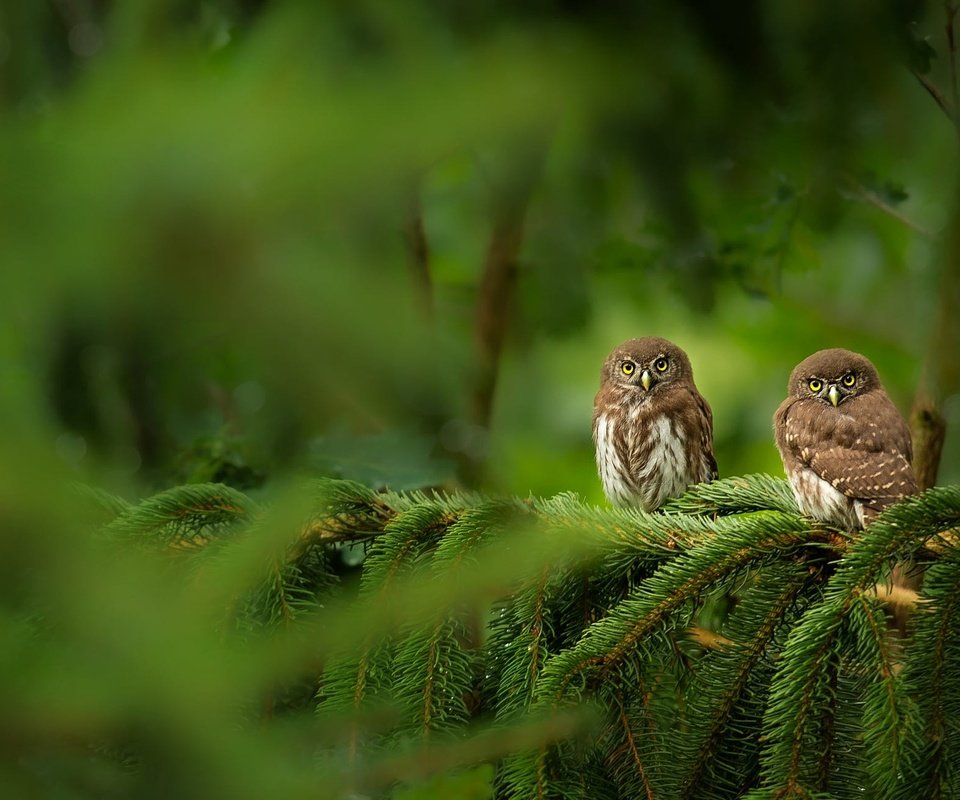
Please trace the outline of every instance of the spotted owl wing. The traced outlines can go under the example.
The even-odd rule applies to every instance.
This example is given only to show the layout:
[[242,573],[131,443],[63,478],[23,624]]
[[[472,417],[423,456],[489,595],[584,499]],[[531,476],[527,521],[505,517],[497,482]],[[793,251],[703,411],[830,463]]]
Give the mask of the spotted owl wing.
[[831,446],[815,451],[809,461],[811,469],[840,492],[853,499],[859,500],[869,509],[877,513],[917,491],[916,482],[911,464],[905,454],[899,450],[879,451],[867,451]]
[[700,419],[700,446],[706,473],[702,480],[708,481],[718,479],[718,469],[714,451],[713,436],[713,425],[712,410],[707,402],[699,392],[693,392]]

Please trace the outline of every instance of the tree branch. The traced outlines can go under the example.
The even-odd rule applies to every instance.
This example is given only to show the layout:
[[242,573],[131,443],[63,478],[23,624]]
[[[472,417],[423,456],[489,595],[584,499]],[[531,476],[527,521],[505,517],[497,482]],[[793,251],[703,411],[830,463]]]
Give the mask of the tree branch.
[[[959,7],[949,0],[945,4],[946,21],[945,26],[949,57],[952,103],[954,109],[960,109],[960,84],[958,84],[957,57],[957,43],[955,33],[955,23]],[[952,118],[959,137],[960,135],[960,118],[955,112]]]
[[916,396],[909,420],[914,450],[913,466],[917,481],[918,489],[922,491],[935,485],[939,469],[946,431],[946,420],[934,401],[925,390],[921,389]]
[[[523,239],[525,218],[530,196],[539,177],[545,153],[545,146],[539,140],[523,150],[513,164],[510,172],[494,190],[493,224],[481,277],[474,319],[474,343],[478,360],[468,414],[470,422],[483,429],[489,429],[499,372],[501,355],[510,323],[518,269],[518,258]],[[476,474],[478,463],[465,463],[466,472]]]
[[471,402],[470,416],[472,422],[485,428],[489,427],[499,368],[500,357],[508,326],[517,272],[517,259],[522,241],[523,229],[523,208],[517,208],[510,214],[504,214],[495,222],[488,247],[475,315],[475,342],[479,363],[478,371]]
[[916,79],[932,98],[952,123],[954,120],[954,114],[949,102],[940,89],[930,80],[915,70],[910,71]]
[[886,202],[877,194],[864,186],[859,181],[848,175],[847,180],[853,190],[861,199],[907,226],[920,235],[931,239],[936,238],[932,232],[915,222]]
[[434,302],[432,278],[430,267],[429,247],[424,226],[422,204],[419,192],[415,191],[412,195],[404,228],[404,236],[409,252],[409,264],[416,301],[423,315],[428,320],[432,320],[434,313]]
[[958,189],[951,218],[945,229],[947,233],[940,258],[940,283],[935,321],[927,350],[921,384],[915,397],[910,417],[910,424],[914,447],[914,467],[920,491],[935,485],[946,435],[946,421],[941,410],[944,399],[960,391],[960,367],[955,356],[960,349],[960,319],[955,311],[960,305],[960,192]]

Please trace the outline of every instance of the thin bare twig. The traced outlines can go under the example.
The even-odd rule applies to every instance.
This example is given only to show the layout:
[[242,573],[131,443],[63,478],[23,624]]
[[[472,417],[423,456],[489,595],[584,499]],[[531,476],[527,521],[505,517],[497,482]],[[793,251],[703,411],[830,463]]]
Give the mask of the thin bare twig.
[[410,257],[409,261],[416,300],[425,318],[429,320],[433,319],[434,309],[433,284],[430,266],[429,247],[424,225],[422,204],[419,192],[415,192],[411,199],[404,231]]
[[940,89],[929,79],[915,70],[910,71],[916,79],[932,98],[948,118],[953,122],[954,120],[954,114],[951,105]]
[[912,220],[885,201],[877,194],[864,186],[857,180],[848,176],[847,180],[858,196],[865,202],[902,223],[917,233],[929,239],[936,238],[933,233],[918,223]]
[[[946,23],[946,35],[948,48],[953,108],[960,109],[960,84],[958,84],[957,57],[957,45],[955,33],[955,26],[957,14],[959,7],[949,0],[945,3]],[[952,118],[960,136],[960,120],[955,113]]]

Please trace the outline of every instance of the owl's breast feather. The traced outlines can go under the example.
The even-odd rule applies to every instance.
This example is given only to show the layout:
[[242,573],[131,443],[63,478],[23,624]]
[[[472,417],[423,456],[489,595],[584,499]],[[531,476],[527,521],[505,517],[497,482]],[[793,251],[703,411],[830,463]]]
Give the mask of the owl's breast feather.
[[788,477],[800,510],[807,516],[849,529],[863,528],[865,523],[863,503],[844,494],[809,468],[802,467],[789,471]]

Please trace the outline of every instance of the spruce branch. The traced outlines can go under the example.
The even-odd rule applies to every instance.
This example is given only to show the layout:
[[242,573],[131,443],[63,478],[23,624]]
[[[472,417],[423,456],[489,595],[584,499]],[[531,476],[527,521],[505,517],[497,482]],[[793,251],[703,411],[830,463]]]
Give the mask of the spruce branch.
[[736,518],[721,518],[714,522],[703,518],[700,524],[712,534],[704,543],[665,565],[644,582],[625,600],[612,609],[607,617],[592,625],[575,647],[552,658],[545,667],[540,696],[546,701],[557,702],[569,693],[575,679],[581,692],[594,680],[606,677],[620,668],[620,663],[639,649],[645,651],[672,619],[672,615],[708,590],[728,581],[746,569],[792,554],[798,546],[808,544],[812,533],[800,518],[775,511],[746,513]]
[[120,514],[104,528],[106,536],[133,540],[186,551],[197,551],[241,524],[250,522],[260,509],[246,495],[223,484],[192,484],[167,490],[126,509],[121,509]]
[[539,580],[505,601],[494,606],[490,626],[491,631],[488,670],[493,685],[489,691],[498,719],[504,720],[526,712],[534,698],[534,690],[545,658],[549,653],[550,623],[545,613],[548,600],[548,586],[551,582],[552,567],[545,567]]
[[960,662],[960,563],[955,556],[929,567],[923,585],[923,600],[914,619],[914,637],[907,644],[904,677],[910,696],[916,698],[919,712],[915,727],[908,731],[903,764],[903,779],[894,796],[901,800],[919,796],[938,799],[953,797],[960,791],[960,749],[956,744],[960,735],[960,679],[956,665]]
[[636,737],[633,731],[633,726],[626,711],[625,699],[621,690],[618,699],[618,724],[619,730],[626,744],[626,761],[631,767],[630,771],[641,789],[641,793],[630,793],[635,797],[643,797],[649,800],[653,800],[656,796],[648,774],[648,768],[638,746]]
[[893,563],[909,560],[926,541],[960,523],[960,489],[938,488],[907,500],[886,511],[854,542],[827,586],[823,602],[810,608],[788,638],[781,665],[771,687],[771,699],[765,719],[765,734],[769,744],[764,760],[764,785],[786,794],[822,784],[823,750],[825,743],[817,721],[820,711],[831,704],[832,671],[838,667],[841,638],[852,609],[887,576]]
[[[958,788],[960,725],[960,621],[960,487],[935,488],[890,509],[853,538],[799,516],[786,482],[763,475],[728,479],[696,487],[661,513],[591,507],[572,494],[526,500],[443,493],[380,493],[345,481],[320,481],[307,526],[280,515],[271,529],[265,509],[240,493],[213,485],[182,487],[125,508],[105,529],[115,544],[154,547],[209,566],[215,604],[232,599],[244,646],[270,636],[266,713],[279,713],[277,670],[293,679],[307,662],[321,671],[316,714],[342,720],[337,756],[346,766],[350,790],[360,790],[375,754],[426,740],[432,748],[471,729],[472,720],[489,712],[505,733],[528,716],[586,703],[599,705],[602,725],[592,739],[547,736],[506,757],[497,770],[497,790],[510,797],[735,797],[756,788],[752,796],[908,796],[906,786],[928,786],[931,796],[950,796]],[[894,643],[881,613],[880,592],[893,564],[913,560],[931,564],[916,610],[916,642]],[[358,596],[337,594],[329,559],[345,541],[368,541]],[[699,646],[688,637],[691,626],[710,627],[712,647]],[[490,607],[494,610],[484,632],[475,621]]]
[[882,607],[876,599],[861,595],[851,611],[851,628],[861,637],[856,652],[858,676],[862,684],[861,692],[865,698],[862,725],[868,775],[874,792],[888,798],[903,779],[902,767],[904,744],[908,731],[914,727],[915,708],[907,697],[891,630],[884,616]]
[[71,485],[77,495],[106,517],[105,524],[130,511],[133,505],[121,497],[92,486],[78,482]]
[[[395,665],[394,699],[407,709],[407,718],[412,730],[428,738],[433,731],[463,725],[470,715],[466,699],[476,688],[476,654],[469,644],[472,639],[464,609],[439,608],[427,625],[421,623],[405,632],[405,640],[398,650]],[[477,550],[489,539],[512,529],[531,513],[525,504],[511,500],[488,502],[463,511],[456,523],[444,533],[431,557],[429,568],[424,568],[424,579],[456,580],[458,575],[474,558]]]
[[[590,708],[560,712],[546,717],[532,717],[519,722],[507,730],[497,726],[474,726],[466,731],[465,735],[421,743],[404,742],[401,746],[385,752],[365,765],[360,787],[368,792],[393,786],[398,781],[422,778],[465,766],[480,764],[554,742],[569,739],[588,732],[595,726],[594,715]],[[537,795],[525,794],[528,798]]]
[[681,773],[684,777],[679,798],[697,798],[710,786],[739,795],[758,770],[759,732],[768,683],[779,648],[777,640],[790,630],[805,605],[801,598],[814,588],[820,573],[800,561],[789,561],[773,565],[757,577],[757,582],[745,593],[733,615],[727,633],[735,638],[703,660],[690,691],[691,701],[695,706],[688,718],[690,729],[681,742],[693,744]]
[[664,510],[684,514],[707,514],[724,515],[763,510],[777,510],[789,514],[800,513],[792,491],[787,480],[763,474],[750,474],[693,485],[682,497],[669,500]]
[[[447,526],[450,513],[444,503],[426,502],[396,514],[384,525],[384,534],[374,542],[366,560],[361,582],[360,597],[371,604],[388,603],[398,579],[425,563]],[[360,710],[381,705],[392,687],[396,635],[385,639],[366,637],[357,653],[331,659],[322,678],[318,709],[349,710],[355,717]],[[354,763],[364,736],[356,721],[350,723],[347,739],[348,763]]]

